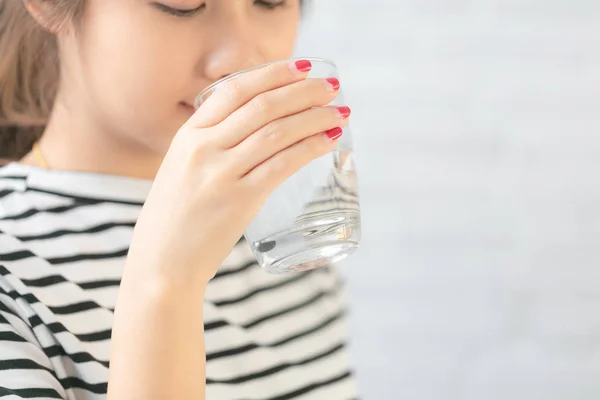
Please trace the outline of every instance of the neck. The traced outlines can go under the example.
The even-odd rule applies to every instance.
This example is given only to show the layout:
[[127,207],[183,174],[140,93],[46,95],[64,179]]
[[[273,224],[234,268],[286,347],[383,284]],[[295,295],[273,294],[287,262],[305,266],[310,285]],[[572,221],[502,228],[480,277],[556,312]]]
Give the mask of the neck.
[[[99,126],[84,110],[67,106],[58,98],[49,122],[40,142],[41,151],[50,168],[60,170],[87,172],[123,176],[146,179],[154,179],[162,160],[160,156],[138,143],[125,139],[120,135]],[[22,162],[28,163],[35,163],[34,159],[30,153]]]

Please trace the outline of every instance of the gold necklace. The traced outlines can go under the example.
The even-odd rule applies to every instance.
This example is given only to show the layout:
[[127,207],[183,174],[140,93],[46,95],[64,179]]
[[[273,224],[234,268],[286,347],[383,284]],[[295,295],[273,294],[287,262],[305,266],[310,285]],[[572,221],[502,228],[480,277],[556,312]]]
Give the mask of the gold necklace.
[[45,168],[43,169],[48,169],[49,167],[48,163],[41,150],[40,147],[39,141],[36,141],[33,146],[32,151],[33,155],[35,158],[40,167]]

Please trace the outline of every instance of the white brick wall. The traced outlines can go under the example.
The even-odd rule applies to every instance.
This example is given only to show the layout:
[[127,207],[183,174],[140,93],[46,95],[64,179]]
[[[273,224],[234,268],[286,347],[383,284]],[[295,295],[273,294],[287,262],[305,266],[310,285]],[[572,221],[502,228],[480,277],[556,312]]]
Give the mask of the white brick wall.
[[392,399],[437,400],[598,400],[600,395],[600,5],[596,0],[315,0],[297,53],[324,56],[338,61],[347,98],[354,110],[353,126],[361,179],[364,222],[364,248],[342,267],[350,278],[353,306],[354,351],[366,400]]

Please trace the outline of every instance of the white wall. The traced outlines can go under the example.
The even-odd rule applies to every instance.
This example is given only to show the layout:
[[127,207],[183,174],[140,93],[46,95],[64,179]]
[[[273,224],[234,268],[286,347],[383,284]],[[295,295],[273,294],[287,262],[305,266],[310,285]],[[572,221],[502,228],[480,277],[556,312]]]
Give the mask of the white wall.
[[349,274],[353,306],[354,351],[365,399],[600,400],[600,1],[591,0],[314,0],[297,54],[329,57],[338,62],[347,98],[354,111],[352,122],[359,163],[364,221],[364,248],[341,267]]

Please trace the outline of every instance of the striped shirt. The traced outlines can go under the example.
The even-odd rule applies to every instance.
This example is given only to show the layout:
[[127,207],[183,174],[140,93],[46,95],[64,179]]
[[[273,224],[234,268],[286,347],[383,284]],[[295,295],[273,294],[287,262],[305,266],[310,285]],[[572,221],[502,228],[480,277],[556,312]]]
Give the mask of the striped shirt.
[[[94,174],[47,170],[15,164],[0,169],[0,397],[58,399],[106,399],[111,331],[117,292],[134,225],[152,181]],[[351,400],[357,396],[346,348],[345,312],[340,280],[331,267],[295,274],[270,275],[259,268],[247,244],[240,240],[207,289],[204,308],[208,400],[247,399],[308,399]]]

